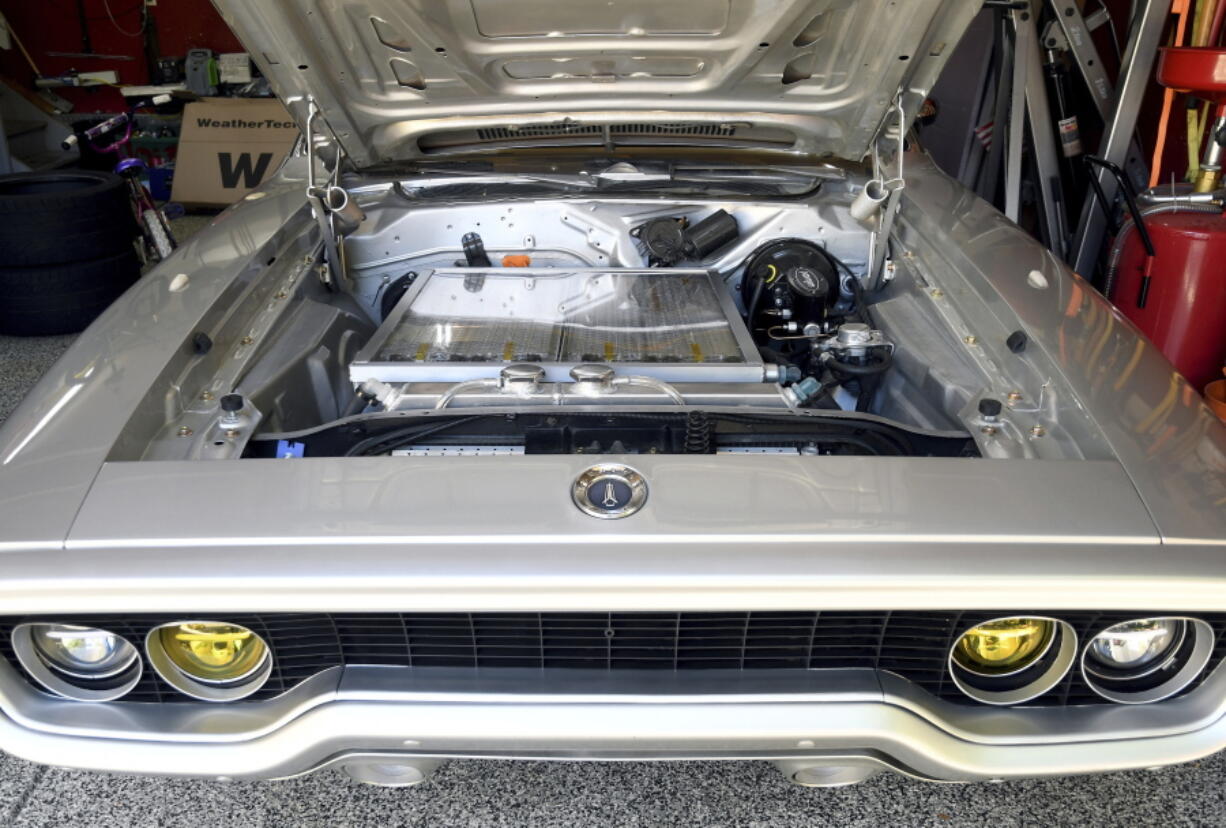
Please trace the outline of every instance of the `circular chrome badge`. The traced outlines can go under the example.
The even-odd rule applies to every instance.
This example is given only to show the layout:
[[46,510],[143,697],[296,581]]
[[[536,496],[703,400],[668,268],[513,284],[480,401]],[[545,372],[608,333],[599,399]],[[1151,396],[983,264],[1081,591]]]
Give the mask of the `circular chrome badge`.
[[587,514],[601,519],[615,519],[629,516],[641,509],[648,495],[646,480],[635,470],[620,464],[600,464],[587,469],[575,481],[572,487],[572,497],[578,508]]

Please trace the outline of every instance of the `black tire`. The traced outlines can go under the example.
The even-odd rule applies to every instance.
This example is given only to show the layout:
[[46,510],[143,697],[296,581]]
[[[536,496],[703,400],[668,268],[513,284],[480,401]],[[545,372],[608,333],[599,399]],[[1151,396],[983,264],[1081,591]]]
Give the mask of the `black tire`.
[[124,181],[112,173],[82,170],[67,170],[0,176],[0,250],[4,250],[3,266],[40,266],[91,261],[117,254],[128,248],[138,231]]
[[140,277],[140,262],[130,243],[125,251],[95,261],[44,267],[0,268],[0,334],[23,336],[40,336],[78,332],[83,329]]

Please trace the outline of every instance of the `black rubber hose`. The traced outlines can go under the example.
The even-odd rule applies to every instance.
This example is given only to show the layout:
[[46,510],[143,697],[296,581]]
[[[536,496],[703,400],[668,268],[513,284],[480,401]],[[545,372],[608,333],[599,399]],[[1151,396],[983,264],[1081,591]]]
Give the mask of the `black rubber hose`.
[[887,349],[877,361],[862,365],[840,361],[832,358],[824,361],[824,365],[833,371],[857,377],[866,377],[882,373],[892,365],[892,353]]
[[759,277],[757,284],[755,286],[750,303],[747,309],[746,321],[752,332],[752,328],[758,305],[765,287],[766,279]]
[[368,456],[403,445],[413,442],[420,438],[444,431],[455,426],[474,420],[477,417],[463,417],[443,423],[427,427],[418,426],[396,430],[372,437],[355,444],[345,451],[344,456]]
[[882,381],[882,376],[878,373],[877,375],[861,377],[859,380],[860,388],[860,392],[857,398],[855,407],[857,412],[870,412],[874,403],[878,389]]

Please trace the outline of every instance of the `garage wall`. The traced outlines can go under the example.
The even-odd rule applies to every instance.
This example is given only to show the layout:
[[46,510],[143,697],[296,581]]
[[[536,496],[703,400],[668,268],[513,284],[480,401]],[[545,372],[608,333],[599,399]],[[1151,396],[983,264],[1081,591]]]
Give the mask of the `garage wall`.
[[[0,9],[43,73],[51,76],[73,69],[82,71],[115,70],[122,84],[145,83],[149,78],[142,39],[123,34],[119,28],[136,33],[145,0],[83,0],[93,53],[131,55],[135,60],[119,60],[47,57],[47,51],[82,52],[83,48],[77,0],[0,0]],[[220,52],[244,50],[208,0],[158,0],[149,10],[156,34],[156,55],[182,57],[189,48],[210,48]],[[110,88],[56,89],[55,93],[72,102],[77,112],[114,111],[122,108],[122,97]],[[0,72],[8,82],[30,88],[33,74],[17,49],[0,52]],[[108,16],[108,3],[113,22]]]

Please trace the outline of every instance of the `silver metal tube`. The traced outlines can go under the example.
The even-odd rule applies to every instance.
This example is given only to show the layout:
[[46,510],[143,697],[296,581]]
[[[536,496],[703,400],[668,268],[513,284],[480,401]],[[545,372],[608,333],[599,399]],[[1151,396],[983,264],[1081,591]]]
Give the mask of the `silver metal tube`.
[[366,214],[346,190],[339,186],[329,186],[326,190],[324,196],[324,202],[334,219],[336,231],[343,235],[347,235],[357,229],[366,218]]
[[553,406],[595,406],[611,410],[635,406],[683,405],[698,406],[733,406],[777,410],[787,407],[783,389],[776,384],[724,383],[689,383],[677,385],[662,383],[666,388],[645,384],[625,383],[601,393],[578,387],[580,383],[541,383],[535,392],[526,394],[495,387],[494,383],[483,387],[465,384],[431,383],[390,384],[396,391],[386,397],[385,410],[422,410],[525,407],[530,408]]
[[615,387],[634,386],[644,387],[659,391],[678,404],[685,405],[687,400],[671,385],[661,380],[644,376],[629,376],[614,379],[611,384]]
[[436,410],[445,409],[456,396],[469,391],[491,389],[499,389],[501,382],[497,379],[478,379],[457,383],[438,397],[437,401],[432,408]]
[[1216,204],[1220,205],[1226,202],[1226,190],[1219,189],[1212,192],[1197,193],[1186,188],[1182,191],[1163,194],[1156,188],[1138,195],[1137,202],[1143,208],[1163,204],[1179,204],[1186,205],[1190,204],[1211,205]]

